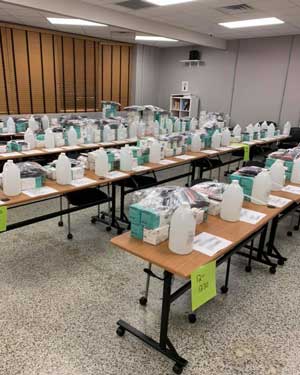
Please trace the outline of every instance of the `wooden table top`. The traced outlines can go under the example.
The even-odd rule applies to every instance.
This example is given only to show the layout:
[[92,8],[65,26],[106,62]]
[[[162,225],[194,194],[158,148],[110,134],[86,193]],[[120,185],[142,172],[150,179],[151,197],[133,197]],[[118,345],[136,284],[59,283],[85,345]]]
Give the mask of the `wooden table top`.
[[206,232],[223,238],[233,242],[231,245],[215,254],[212,258],[195,250],[191,253],[187,255],[178,255],[171,252],[168,247],[168,240],[156,246],[151,245],[139,240],[130,237],[130,232],[125,233],[112,239],[111,243],[123,250],[174,274],[184,278],[189,278],[193,271],[203,265],[225,254],[237,245],[250,236],[269,222],[292,203],[292,201],[282,208],[269,208],[265,206],[256,205],[249,202],[244,203],[243,207],[267,214],[258,224],[254,225],[243,222],[232,223],[222,220],[220,217],[208,215],[208,221],[197,226],[196,233]]

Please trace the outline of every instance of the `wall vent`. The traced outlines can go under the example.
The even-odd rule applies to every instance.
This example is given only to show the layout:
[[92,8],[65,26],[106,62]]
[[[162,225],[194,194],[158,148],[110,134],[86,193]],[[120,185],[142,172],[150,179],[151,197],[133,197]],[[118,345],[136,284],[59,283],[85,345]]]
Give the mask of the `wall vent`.
[[217,10],[225,14],[230,15],[235,15],[239,14],[250,13],[254,11],[255,9],[251,6],[245,3],[241,4],[233,5],[231,5],[217,8]]
[[145,1],[139,0],[126,0],[128,1],[123,1],[115,4],[132,10],[138,10],[153,7],[157,6],[153,4]]

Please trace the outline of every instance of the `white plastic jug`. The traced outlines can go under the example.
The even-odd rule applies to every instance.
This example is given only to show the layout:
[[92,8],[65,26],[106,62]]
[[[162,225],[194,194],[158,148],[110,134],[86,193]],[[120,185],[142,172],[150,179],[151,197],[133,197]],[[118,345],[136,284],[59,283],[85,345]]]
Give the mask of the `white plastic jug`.
[[272,190],[276,191],[280,190],[284,187],[285,183],[285,174],[286,168],[284,165],[284,164],[283,160],[281,160],[277,159],[272,165],[270,169],[270,174],[272,181]]
[[244,198],[243,191],[237,180],[233,180],[223,194],[223,199],[221,205],[220,217],[224,220],[232,222],[240,221],[240,215]]
[[4,194],[8,196],[16,196],[20,194],[21,192],[21,177],[20,170],[17,165],[13,163],[13,160],[9,160],[4,164],[2,177],[3,189]]
[[68,131],[67,134],[68,144],[69,146],[73,146],[77,145],[77,135],[76,131],[73,126],[71,126]]
[[104,124],[103,133],[103,142],[111,142],[112,138],[111,140],[111,134],[112,130],[108,124],[106,124],[105,126]]
[[125,145],[125,147],[121,148],[120,155],[120,169],[123,171],[131,171],[133,163],[131,151],[128,145]]
[[150,152],[149,159],[150,163],[159,163],[159,162],[161,159],[161,147],[160,143],[156,140],[155,141],[154,140],[150,146]]
[[202,143],[201,139],[199,134],[194,134],[192,137],[191,147],[191,151],[194,152],[200,152]]
[[95,142],[95,131],[93,125],[89,123],[86,128],[86,139],[87,143],[91,143]]
[[137,133],[139,138],[141,138],[145,136],[146,126],[145,122],[142,120],[140,120],[139,123]]
[[56,179],[57,183],[62,185],[66,185],[70,184],[72,180],[71,163],[69,159],[66,155],[65,153],[61,153],[58,158],[58,159],[56,163]]
[[260,205],[267,205],[268,203],[269,196],[272,189],[272,182],[270,174],[268,171],[262,171],[256,176],[254,178],[252,191],[251,202]]
[[108,157],[106,151],[102,148],[101,148],[95,152],[95,174],[98,176],[104,176],[109,172],[109,168]]
[[257,139],[261,139],[260,138],[261,133],[260,135],[261,130],[261,127],[259,123],[256,123],[254,126],[254,132],[257,133]]
[[288,120],[284,125],[283,131],[283,135],[289,136],[290,135],[291,125],[291,124]]
[[292,171],[291,180],[292,183],[300,184],[300,158],[296,159],[294,159]]
[[33,116],[33,114],[29,119],[28,123],[28,127],[34,132],[38,130],[39,128],[39,126],[37,122]]
[[117,130],[117,140],[123,140],[127,138],[127,130],[123,124],[120,124]]
[[268,129],[268,125],[266,121],[264,121],[261,126],[261,130],[267,131]]
[[197,118],[193,117],[190,122],[190,131],[193,132],[197,129],[198,123],[198,122]]
[[181,123],[181,131],[183,134],[186,130],[186,123],[187,122],[183,121]]
[[133,121],[129,126],[129,138],[135,138],[137,137],[137,133],[138,123],[135,121]]
[[177,118],[174,124],[174,131],[175,133],[179,133],[181,129],[181,123],[179,118]]
[[51,128],[47,128],[45,131],[45,148],[48,149],[55,148],[55,137],[54,133],[53,133]]
[[219,131],[215,131],[212,136],[211,143],[211,148],[219,148],[221,144],[221,140],[222,136],[220,132]]
[[242,136],[241,135],[241,127],[238,123],[237,126],[236,124],[233,130],[233,136],[238,137]]
[[173,252],[177,254],[184,255],[189,254],[193,249],[193,240],[195,235],[196,223],[193,213],[188,203],[184,202],[183,204],[176,209],[172,216],[170,225],[169,242],[169,249]]
[[173,123],[172,119],[168,119],[167,122],[167,131],[170,136],[173,132]]
[[29,146],[30,151],[36,147],[36,143],[35,136],[33,132],[30,128],[27,128],[27,129],[24,134],[24,140]]
[[275,133],[275,127],[273,123],[271,123],[268,127],[267,133],[267,137],[270,138],[274,137]]
[[42,123],[42,127],[44,131],[48,128],[49,128],[49,119],[47,115],[43,115],[41,119]]
[[153,126],[153,133],[154,137],[159,137],[160,131],[160,125],[158,121],[156,120],[155,119]]
[[254,130],[253,124],[251,122],[246,128],[246,132],[250,133],[248,134],[253,134]]
[[231,137],[231,134],[228,128],[226,126],[222,132],[221,140],[221,144],[224,148],[225,147],[229,146]]
[[14,133],[12,134],[16,133],[16,130],[15,123],[12,117],[9,117],[6,123],[7,128],[7,132],[10,133]]

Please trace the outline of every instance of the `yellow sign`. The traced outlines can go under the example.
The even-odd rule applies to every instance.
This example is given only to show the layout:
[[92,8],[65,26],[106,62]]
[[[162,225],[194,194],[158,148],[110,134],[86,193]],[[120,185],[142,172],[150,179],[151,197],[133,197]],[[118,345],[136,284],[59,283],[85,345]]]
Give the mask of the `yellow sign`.
[[191,285],[192,307],[192,312],[198,308],[205,303],[216,296],[216,261],[207,264],[201,267],[194,271],[191,275]]

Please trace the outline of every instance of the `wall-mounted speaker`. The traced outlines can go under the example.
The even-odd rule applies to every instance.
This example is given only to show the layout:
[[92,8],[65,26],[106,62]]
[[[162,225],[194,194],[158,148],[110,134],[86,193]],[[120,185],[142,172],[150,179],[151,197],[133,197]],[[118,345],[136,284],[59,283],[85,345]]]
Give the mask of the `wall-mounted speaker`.
[[199,50],[191,50],[189,53],[189,60],[201,60],[201,54]]

